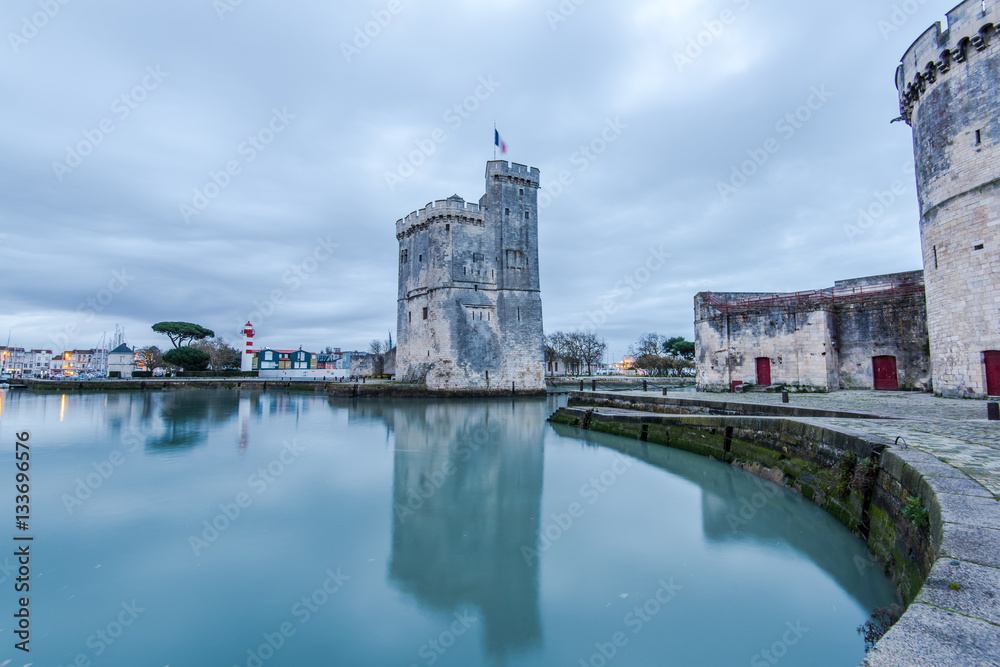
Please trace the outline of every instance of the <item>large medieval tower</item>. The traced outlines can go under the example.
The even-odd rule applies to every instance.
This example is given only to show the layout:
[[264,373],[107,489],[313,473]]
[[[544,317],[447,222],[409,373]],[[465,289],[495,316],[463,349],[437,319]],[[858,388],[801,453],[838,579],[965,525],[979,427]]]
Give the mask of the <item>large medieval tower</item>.
[[538,169],[504,161],[489,161],[486,172],[486,193],[476,205],[456,196],[431,203],[395,223],[400,246],[397,331],[396,378],[404,381],[424,381],[430,389],[544,390],[542,319],[538,266],[537,217]]
[[967,0],[948,13],[947,31],[938,23],[921,36],[907,52],[896,74],[903,119],[912,126],[920,212],[920,226],[925,277],[934,391],[947,396],[977,396],[1000,394],[1000,98],[996,89],[1000,74],[1000,39],[994,22],[1000,12],[1000,0]]

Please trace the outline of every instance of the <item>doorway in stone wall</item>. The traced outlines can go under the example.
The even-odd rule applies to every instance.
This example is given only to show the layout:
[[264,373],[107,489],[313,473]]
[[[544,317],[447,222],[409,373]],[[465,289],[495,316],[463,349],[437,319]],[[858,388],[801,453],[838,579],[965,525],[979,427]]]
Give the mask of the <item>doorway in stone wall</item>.
[[988,351],[984,353],[984,360],[986,372],[986,378],[987,394],[990,396],[1000,396],[1000,351]]
[[873,360],[874,389],[878,391],[892,391],[899,389],[896,359],[894,356],[875,356]]
[[771,386],[771,362],[770,358],[756,358],[756,365],[757,385],[762,386]]

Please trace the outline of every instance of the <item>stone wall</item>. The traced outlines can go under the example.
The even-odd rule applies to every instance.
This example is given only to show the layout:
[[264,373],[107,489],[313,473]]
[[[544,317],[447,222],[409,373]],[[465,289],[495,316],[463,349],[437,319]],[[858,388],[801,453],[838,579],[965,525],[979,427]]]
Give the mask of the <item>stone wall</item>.
[[771,382],[800,390],[873,389],[873,356],[896,356],[900,389],[927,389],[930,383],[927,350],[927,324],[920,271],[837,282],[834,288],[794,294],[768,293],[699,293],[695,298],[696,385],[700,391],[726,391],[735,383],[757,384],[757,358],[766,358],[770,362]]
[[350,377],[375,377],[383,375],[383,363],[381,355],[367,354],[361,355],[352,355],[350,366]]
[[538,170],[500,160],[487,163],[487,192],[477,205],[456,196],[435,202],[397,222],[397,237],[400,243],[396,378],[408,382],[423,382],[431,389],[531,390],[544,389],[541,304],[538,271],[537,218]]
[[912,126],[921,219],[920,228],[926,282],[931,354],[936,392],[950,396],[982,396],[986,394],[984,351],[1000,350],[1000,179],[1000,115],[996,87],[1000,58],[1000,38],[996,29],[1000,0],[981,0],[967,0],[948,13],[948,28],[935,24],[910,47],[896,73],[902,118]]

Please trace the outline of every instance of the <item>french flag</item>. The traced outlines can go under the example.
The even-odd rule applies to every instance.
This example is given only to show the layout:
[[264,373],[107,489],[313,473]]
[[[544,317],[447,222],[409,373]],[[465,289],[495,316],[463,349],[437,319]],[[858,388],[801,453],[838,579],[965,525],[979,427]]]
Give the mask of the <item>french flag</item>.
[[507,150],[507,146],[505,142],[501,140],[501,138],[498,131],[495,128],[495,146],[499,148],[502,154],[506,154]]

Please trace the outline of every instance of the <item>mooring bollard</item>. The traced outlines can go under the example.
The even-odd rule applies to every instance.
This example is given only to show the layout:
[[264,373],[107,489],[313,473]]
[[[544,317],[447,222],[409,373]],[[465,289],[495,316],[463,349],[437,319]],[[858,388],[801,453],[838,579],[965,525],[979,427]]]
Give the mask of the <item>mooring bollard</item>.
[[516,393],[515,385],[515,381],[512,381],[512,393]]
[[582,392],[584,389],[584,381],[582,380],[580,380],[580,385],[579,390]]
[[667,396],[667,387],[664,387],[662,391],[662,395],[665,396]]
[[789,396],[789,392],[787,391],[783,391],[782,394],[782,403],[787,404],[790,402]]
[[648,384],[647,380],[643,380],[642,387],[643,385],[643,390],[645,393],[648,389]]
[[592,380],[591,382],[592,386],[592,391],[596,391],[596,380]]
[[988,421],[1000,421],[1000,403],[995,402],[991,402],[987,404],[988,410]]

